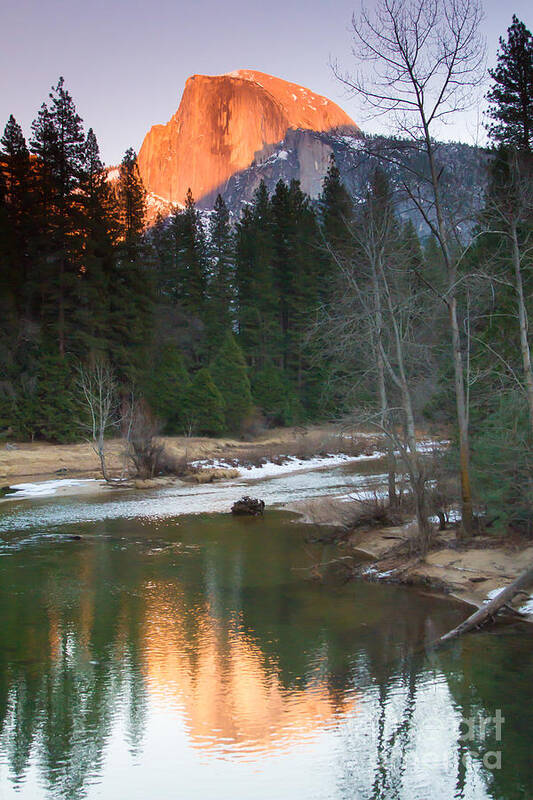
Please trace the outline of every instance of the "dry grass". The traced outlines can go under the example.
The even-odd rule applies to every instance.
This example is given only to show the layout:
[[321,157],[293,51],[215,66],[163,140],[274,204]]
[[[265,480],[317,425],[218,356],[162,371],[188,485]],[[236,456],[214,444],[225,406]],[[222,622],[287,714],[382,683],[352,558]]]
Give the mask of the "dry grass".
[[[201,459],[219,459],[236,468],[237,460],[241,464],[258,465],[267,461],[277,461],[281,464],[287,456],[295,456],[304,460],[317,455],[345,453],[351,455],[374,452],[379,441],[377,437],[357,437],[357,433],[352,434],[355,438],[343,434],[338,427],[331,425],[272,429],[252,440],[244,441],[229,438],[185,437],[157,437],[164,445],[167,456],[182,464]],[[59,473],[71,477],[100,477],[98,460],[89,443],[61,445],[35,442],[31,443],[14,443],[14,449],[0,448],[0,483],[17,483],[25,478],[42,479],[53,477]],[[121,439],[113,439],[106,443],[108,467],[112,476],[120,475],[124,462],[124,445]]]
[[186,480],[198,484],[203,484],[210,483],[221,480],[226,480],[238,477],[240,476],[239,470],[231,468],[198,468],[196,469],[189,469],[184,476]]

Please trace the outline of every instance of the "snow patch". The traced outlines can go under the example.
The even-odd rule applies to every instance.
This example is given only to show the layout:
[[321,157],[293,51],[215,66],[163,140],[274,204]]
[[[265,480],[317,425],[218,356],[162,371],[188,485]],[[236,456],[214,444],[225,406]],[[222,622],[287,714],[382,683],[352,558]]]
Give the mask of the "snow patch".
[[377,451],[370,455],[350,456],[346,454],[332,454],[324,456],[319,456],[309,459],[302,459],[292,456],[283,457],[285,462],[280,464],[268,461],[258,466],[248,466],[228,462],[221,460],[201,460],[192,462],[192,466],[199,468],[205,468],[238,469],[242,477],[250,480],[277,476],[300,470],[312,470],[324,467],[332,467],[354,462],[376,458],[382,456],[381,452]]
[[[456,523],[461,521],[461,511],[457,508],[452,508],[446,512],[447,521],[450,523]],[[429,521],[433,523],[440,523],[439,517],[435,515],[430,517],[429,516]]]
[[58,480],[51,480],[38,483],[23,483],[10,486],[10,489],[15,490],[16,494],[11,496],[11,498],[25,498],[49,496],[56,494],[59,489],[75,486],[80,486],[97,482],[97,479],[60,479]]
[[500,587],[492,590],[487,593],[486,600],[483,602],[487,603],[496,598],[506,587],[504,586],[505,587]]
[[367,567],[362,571],[362,575],[369,575],[373,576],[377,580],[382,580],[387,578],[395,573],[394,569],[389,570],[380,572],[376,567],[371,565]]
[[519,611],[524,614],[529,614],[533,615],[533,595],[530,595],[528,601],[527,599],[526,603],[521,606],[520,605]]
[[417,451],[423,453],[430,453],[436,450],[446,449],[450,444],[449,440],[446,440],[422,440],[417,443]]

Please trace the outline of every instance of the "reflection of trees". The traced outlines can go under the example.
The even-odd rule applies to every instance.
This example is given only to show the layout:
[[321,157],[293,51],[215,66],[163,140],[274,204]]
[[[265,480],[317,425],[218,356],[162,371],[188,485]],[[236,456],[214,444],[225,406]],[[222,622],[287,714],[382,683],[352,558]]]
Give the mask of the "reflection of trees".
[[442,668],[446,673],[451,692],[464,717],[493,716],[499,708],[505,721],[502,727],[502,740],[497,742],[494,723],[488,724],[485,736],[477,735],[474,740],[464,742],[463,747],[470,759],[480,761],[486,752],[501,751],[501,768],[490,771],[491,794],[495,797],[507,800],[520,800],[533,797],[533,772],[531,768],[531,678],[533,671],[533,651],[531,647],[531,638],[528,632],[518,631],[513,636],[495,635],[486,632],[464,637],[440,656]]
[[[128,744],[133,752],[141,752],[147,708],[155,695],[177,700],[192,744],[209,749],[228,745],[232,754],[267,751],[329,727],[338,738],[338,797],[409,798],[416,770],[412,760],[422,746],[417,738],[424,713],[438,713],[428,702],[428,688],[436,684],[442,708],[452,718],[499,706],[513,722],[504,728],[504,769],[494,777],[494,796],[514,800],[512,774],[529,790],[527,739],[530,716],[526,707],[516,719],[516,691],[526,696],[533,663],[492,639],[472,636],[449,651],[426,658],[421,646],[454,625],[462,614],[448,604],[417,598],[404,591],[382,585],[328,587],[299,580],[291,569],[302,556],[296,526],[266,535],[259,525],[241,529],[240,524],[223,517],[176,528],[161,522],[159,532],[127,521],[111,521],[102,532],[116,537],[22,550],[0,560],[0,613],[3,619],[0,652],[0,743],[15,779],[23,780],[32,754],[46,783],[61,798],[82,798],[87,781],[101,771],[105,748],[118,716],[126,720]],[[464,797],[473,771],[481,775],[480,758],[488,743],[460,743],[451,725],[441,746],[457,755],[448,775],[451,796]],[[177,536],[203,542],[199,551],[171,546]],[[514,689],[505,676],[510,671],[520,683]],[[461,754],[468,753],[467,768],[460,765]],[[137,543],[118,537],[136,535]]]
[[[49,785],[60,797],[81,797],[88,775],[99,771],[103,749],[112,727],[113,715],[123,696],[138,697],[144,695],[138,662],[139,656],[135,636],[142,608],[124,597],[120,591],[110,591],[110,586],[120,584],[120,572],[136,570],[135,561],[103,544],[95,546],[59,545],[60,554],[41,554],[36,558],[28,551],[5,558],[0,591],[0,608],[2,616],[2,641],[0,649],[0,731],[14,780],[21,780],[28,766],[32,748],[38,752],[39,768]],[[138,719],[132,719],[132,738],[138,737]],[[125,655],[124,659],[117,659],[118,652]],[[137,703],[136,714],[143,708]]]

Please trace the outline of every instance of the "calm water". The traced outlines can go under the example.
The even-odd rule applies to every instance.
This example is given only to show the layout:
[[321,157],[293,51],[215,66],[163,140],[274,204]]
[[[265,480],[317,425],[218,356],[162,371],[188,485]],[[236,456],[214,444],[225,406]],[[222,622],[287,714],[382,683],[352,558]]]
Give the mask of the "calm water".
[[[239,487],[200,488],[110,496],[96,502],[69,498],[5,503],[0,509],[0,799],[38,800],[48,798],[267,800],[424,800],[533,798],[532,734],[533,638],[519,629],[469,636],[440,654],[426,652],[425,645],[464,617],[466,608],[403,588],[365,584],[323,585],[305,581],[303,567],[332,554],[304,541],[310,531],[285,514],[271,510],[263,520],[235,520],[226,515],[183,516],[178,512],[197,507],[201,500],[225,504]],[[271,501],[326,491],[345,491],[350,478],[343,469],[266,481],[255,493]],[[482,723],[499,709],[505,719],[499,741],[493,723]]]

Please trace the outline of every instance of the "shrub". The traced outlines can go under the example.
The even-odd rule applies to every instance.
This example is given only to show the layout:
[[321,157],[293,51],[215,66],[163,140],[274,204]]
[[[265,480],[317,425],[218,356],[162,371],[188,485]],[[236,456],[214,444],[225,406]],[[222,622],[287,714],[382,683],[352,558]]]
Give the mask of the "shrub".
[[135,468],[137,477],[144,478],[151,478],[160,473],[160,463],[164,448],[163,444],[155,438],[159,432],[159,426],[144,403],[142,401],[133,409],[130,436],[128,443],[128,455]]

